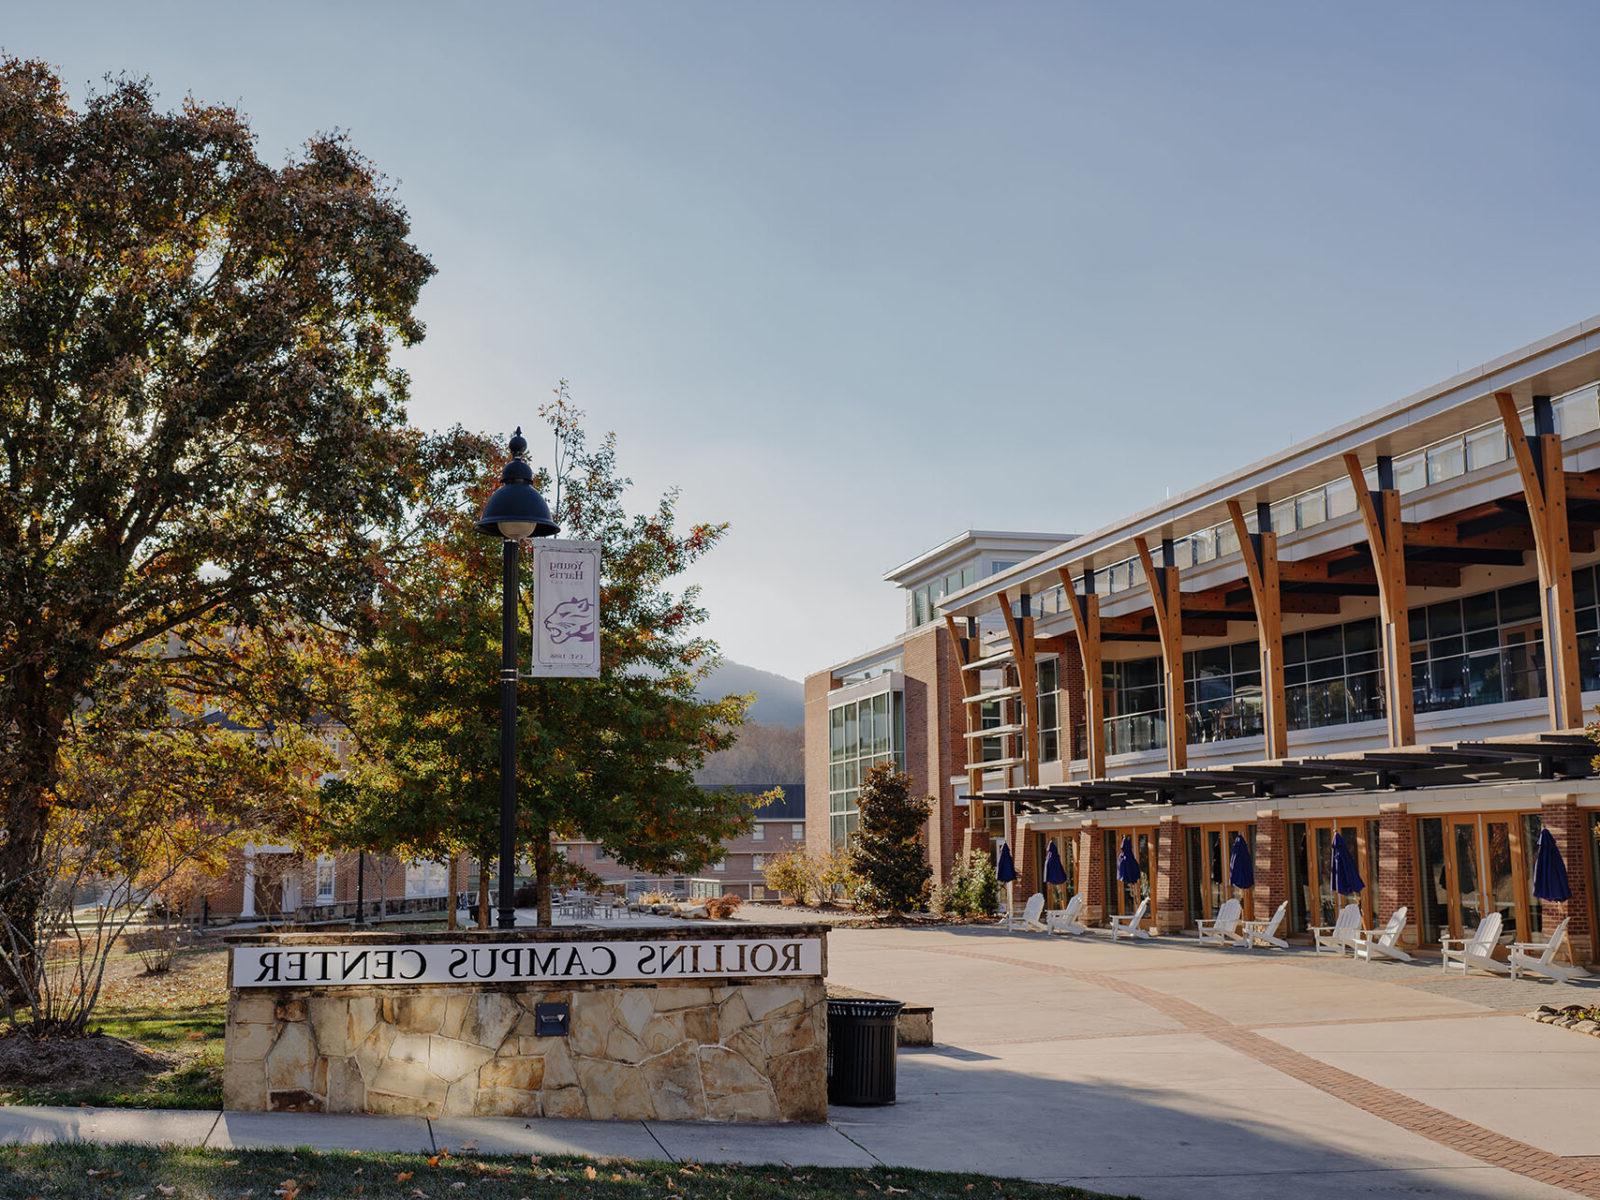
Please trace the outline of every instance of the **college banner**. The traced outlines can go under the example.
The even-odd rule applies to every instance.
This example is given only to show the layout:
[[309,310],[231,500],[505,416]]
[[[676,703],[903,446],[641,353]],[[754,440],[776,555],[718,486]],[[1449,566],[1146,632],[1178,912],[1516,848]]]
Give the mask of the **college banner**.
[[599,542],[570,540],[535,540],[533,544],[535,609],[531,674],[537,677],[599,678],[600,672],[599,597],[601,559]]

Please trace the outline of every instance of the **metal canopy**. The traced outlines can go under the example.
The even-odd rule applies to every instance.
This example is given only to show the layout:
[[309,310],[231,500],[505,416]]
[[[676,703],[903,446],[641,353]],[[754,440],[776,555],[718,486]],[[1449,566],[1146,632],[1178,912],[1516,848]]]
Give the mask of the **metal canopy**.
[[1536,779],[1584,778],[1592,776],[1597,744],[1583,733],[1560,733],[1500,740],[1466,741],[1397,750],[1388,749],[1326,757],[1307,757],[1011,789],[983,794],[983,801],[1015,803],[1021,813],[1091,812],[1147,805],[1168,805],[1312,795],[1330,795]]

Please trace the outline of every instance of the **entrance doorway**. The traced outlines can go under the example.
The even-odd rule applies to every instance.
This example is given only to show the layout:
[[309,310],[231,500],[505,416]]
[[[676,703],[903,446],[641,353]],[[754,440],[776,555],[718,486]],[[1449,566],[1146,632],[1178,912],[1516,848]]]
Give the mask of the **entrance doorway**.
[[[1311,927],[1334,925],[1339,908],[1352,902],[1361,904],[1364,928],[1376,927],[1376,896],[1380,865],[1378,851],[1378,823],[1375,819],[1354,817],[1288,823],[1290,924],[1294,932],[1307,932]],[[1332,840],[1336,831],[1342,835],[1346,849],[1355,861],[1365,887],[1356,897],[1341,897],[1332,890],[1330,871]]]
[[[1063,909],[1077,889],[1078,876],[1076,858],[1078,835],[1072,831],[1039,832],[1035,838],[1035,849],[1040,881],[1046,909],[1051,911]],[[1044,864],[1046,860],[1047,846],[1054,844],[1067,877],[1067,882],[1059,885],[1044,884]]]
[[1542,906],[1531,894],[1532,863],[1541,822],[1537,813],[1494,813],[1417,818],[1420,902],[1419,922],[1424,944],[1437,944],[1442,936],[1467,937],[1490,911],[1501,914],[1501,941],[1526,940],[1543,932]]
[[[1153,881],[1152,870],[1157,861],[1158,830],[1156,826],[1105,828],[1103,845],[1106,911],[1108,915],[1132,915],[1144,899],[1151,899],[1151,905],[1146,915],[1154,919]],[[1137,883],[1128,885],[1117,878],[1117,865],[1123,837],[1130,837],[1142,872]]]
[[[1222,903],[1236,894],[1230,883],[1231,849],[1235,835],[1243,835],[1254,859],[1256,828],[1254,823],[1191,825],[1185,828],[1188,906],[1190,924],[1199,919],[1213,919]],[[1245,919],[1254,919],[1253,889],[1247,889],[1238,894]]]

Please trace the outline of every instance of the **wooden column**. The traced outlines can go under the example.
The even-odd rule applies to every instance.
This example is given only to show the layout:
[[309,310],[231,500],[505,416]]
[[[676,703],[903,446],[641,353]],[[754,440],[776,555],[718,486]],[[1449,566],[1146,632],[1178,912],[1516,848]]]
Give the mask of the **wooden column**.
[[1584,726],[1577,645],[1566,484],[1560,438],[1554,429],[1554,414],[1549,396],[1534,396],[1534,433],[1526,436],[1512,394],[1503,392],[1494,395],[1523,485],[1534,537],[1539,579],[1551,727],[1555,730],[1575,729]]
[[1001,591],[997,599],[1011,645],[1021,691],[1018,707],[1022,715],[1021,723],[1024,728],[1022,743],[1024,785],[1033,786],[1038,784],[1039,750],[1038,704],[1034,626],[1029,595],[1024,591],[1019,598],[1020,615],[1014,613],[1007,593]]
[[[966,618],[968,634],[963,636],[953,616],[945,615],[945,621],[954,647],[963,698],[965,733],[975,732],[981,725],[980,705],[965,702],[966,698],[978,695],[980,673],[965,670],[965,665],[972,661],[979,645],[973,618]],[[969,830],[982,823],[973,819],[973,806],[978,803],[982,788],[982,769],[969,768],[967,772],[968,781]],[[972,740],[962,737],[963,764],[974,762],[974,746]]]
[[1105,775],[1101,622],[1098,596],[1093,592],[1093,568],[1085,569],[1085,591],[1081,596],[1067,569],[1063,566],[1058,572],[1074,623],[1084,678],[1087,774],[1090,780],[1102,779]]
[[1141,536],[1134,539],[1135,547],[1148,582],[1159,636],[1164,673],[1168,770],[1183,770],[1187,764],[1187,726],[1185,700],[1185,677],[1183,660],[1181,594],[1179,574],[1174,561],[1172,540],[1164,538],[1161,546],[1163,565],[1154,567],[1147,541]]
[[1365,528],[1379,591],[1380,621],[1383,638],[1386,713],[1391,748],[1415,744],[1414,702],[1411,677],[1411,653],[1403,530],[1399,493],[1393,484],[1392,464],[1386,455],[1378,459],[1379,490],[1369,491],[1358,456],[1347,452],[1343,457]]
[[1275,760],[1287,757],[1287,712],[1283,659],[1282,594],[1275,532],[1270,529],[1270,505],[1258,504],[1258,533],[1249,534],[1240,504],[1230,499],[1227,506],[1241,548],[1256,618],[1263,688],[1263,717],[1266,758]]

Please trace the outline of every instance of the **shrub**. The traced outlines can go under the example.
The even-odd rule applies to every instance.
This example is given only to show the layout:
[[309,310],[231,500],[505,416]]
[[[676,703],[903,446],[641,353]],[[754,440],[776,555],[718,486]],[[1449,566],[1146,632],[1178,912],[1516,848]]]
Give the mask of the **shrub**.
[[178,932],[176,928],[166,925],[154,925],[127,933],[125,941],[129,949],[138,956],[148,974],[163,974],[171,970],[178,943]]
[[859,881],[852,898],[858,907],[901,914],[921,906],[926,898],[931,873],[922,837],[931,801],[912,795],[909,776],[884,763],[869,769],[859,797],[860,827],[847,856],[849,872]]
[[1000,887],[991,858],[986,851],[974,850],[962,857],[957,864],[943,898],[945,910],[949,915],[966,916],[992,916],[998,912]]
[[726,893],[705,902],[708,915],[715,919],[726,919],[732,916],[742,902],[742,897],[732,893]]
[[817,885],[816,872],[812,861],[801,847],[773,857],[766,863],[763,873],[767,887],[783,896],[788,896],[803,904],[807,902],[810,895]]

